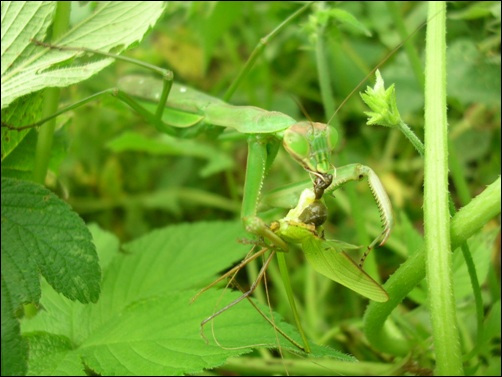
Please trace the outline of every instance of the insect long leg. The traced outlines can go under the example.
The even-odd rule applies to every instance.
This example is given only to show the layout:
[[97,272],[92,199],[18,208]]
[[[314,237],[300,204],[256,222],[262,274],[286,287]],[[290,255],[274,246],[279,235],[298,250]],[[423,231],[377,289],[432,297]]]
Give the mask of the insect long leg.
[[221,281],[234,273],[238,271],[247,264],[257,258],[264,254],[268,249],[269,248],[263,248],[257,252],[249,257],[244,259],[240,263],[211,283],[207,286],[200,290],[191,300],[192,303],[203,293],[214,286]]
[[[255,281],[251,286],[250,289],[241,296],[212,315],[201,322],[201,330],[200,328],[201,336],[207,341],[204,335],[203,329],[205,324],[209,322],[221,314],[225,311],[234,306],[240,302],[244,299],[250,296],[254,291],[263,277],[267,268],[275,254],[275,250],[272,250],[269,256],[266,260],[261,269]],[[253,255],[253,257],[260,252],[260,255],[264,253],[263,249]],[[264,249],[265,251],[268,249]],[[251,259],[251,257],[247,259]]]
[[[305,352],[305,348],[300,344],[293,339],[282,330],[276,326],[274,320],[268,317],[257,305],[249,296],[245,298],[247,298],[250,303],[267,322],[281,335],[290,342],[301,350]],[[268,291],[266,281],[265,282],[265,289],[267,292],[267,300],[270,309],[270,303],[268,295]],[[241,286],[236,282],[232,283],[240,290],[244,292]],[[265,274],[263,279],[266,279]]]

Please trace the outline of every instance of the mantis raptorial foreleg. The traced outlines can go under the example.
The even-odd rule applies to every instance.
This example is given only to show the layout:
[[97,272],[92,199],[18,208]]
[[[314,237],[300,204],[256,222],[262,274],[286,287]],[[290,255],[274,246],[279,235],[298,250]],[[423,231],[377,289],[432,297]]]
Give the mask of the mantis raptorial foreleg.
[[246,170],[246,175],[243,200],[242,205],[241,216],[246,230],[264,238],[283,251],[288,251],[288,246],[284,241],[268,228],[268,227],[257,215],[257,210],[264,178],[266,173],[267,161],[268,155],[266,141],[263,137],[255,136],[248,137],[248,156]]
[[390,200],[380,180],[374,171],[367,166],[360,164],[351,164],[340,167],[337,167],[331,184],[325,191],[332,194],[336,190],[342,186],[347,182],[352,181],[356,181],[367,178],[370,189],[378,208],[383,227],[383,232],[375,238],[369,247],[373,247],[378,243],[383,246],[389,235],[393,224],[393,219]]

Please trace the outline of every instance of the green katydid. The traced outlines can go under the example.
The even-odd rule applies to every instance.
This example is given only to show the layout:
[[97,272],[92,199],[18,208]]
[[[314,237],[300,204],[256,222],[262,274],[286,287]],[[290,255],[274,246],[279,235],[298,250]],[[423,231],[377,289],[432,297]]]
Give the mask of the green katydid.
[[[288,244],[300,244],[307,260],[315,270],[328,278],[349,288],[365,297],[378,302],[384,302],[388,300],[388,296],[385,290],[374,280],[359,267],[345,251],[361,248],[341,241],[324,239],[322,226],[327,219],[327,210],[324,204],[317,198],[317,194],[312,189],[305,189],[302,193],[296,207],[290,210],[284,218],[272,223],[269,229]],[[269,247],[265,246],[247,258],[200,291],[192,300],[224,279],[233,275],[232,280],[236,273],[247,264],[270,251],[255,281],[243,295],[214,313],[201,322],[201,334],[204,338],[203,328],[206,324],[227,310],[250,296],[264,277],[267,269],[274,255],[282,250],[275,247]],[[300,345],[275,326],[270,319],[260,312],[265,319],[282,335],[299,348],[308,352],[308,343],[300,326],[300,332],[304,340],[305,347]]]

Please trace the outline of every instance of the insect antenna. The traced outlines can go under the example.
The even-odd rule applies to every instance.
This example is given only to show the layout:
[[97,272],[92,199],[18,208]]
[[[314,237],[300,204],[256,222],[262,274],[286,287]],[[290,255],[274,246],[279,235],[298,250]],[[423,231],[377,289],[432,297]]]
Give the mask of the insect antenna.
[[313,123],[314,123],[312,119],[309,115],[307,111],[303,105],[299,100],[299,99],[291,95],[291,97],[296,104],[300,109],[302,113],[308,121],[311,126],[313,132],[314,128]]

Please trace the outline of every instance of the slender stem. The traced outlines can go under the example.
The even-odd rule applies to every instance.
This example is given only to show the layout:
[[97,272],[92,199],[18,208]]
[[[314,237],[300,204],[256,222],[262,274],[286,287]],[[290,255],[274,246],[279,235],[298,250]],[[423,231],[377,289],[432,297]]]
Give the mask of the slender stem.
[[425,148],[423,143],[409,127],[407,124],[402,121],[401,121],[398,126],[399,130],[405,135],[415,148],[422,158],[424,156],[424,152]]
[[449,139],[449,161],[450,173],[459,199],[462,205],[466,205],[471,199],[469,188],[465,179],[466,175],[462,166],[458,158],[458,155],[453,141]]
[[279,267],[284,284],[288,297],[291,309],[293,313],[294,319],[303,341],[304,345],[305,352],[310,353],[311,351],[308,341],[302,327],[300,319],[296,308],[293,291],[292,292],[291,283],[285,259],[284,252],[277,252],[277,258]]
[[[356,376],[377,376],[400,375],[406,372],[400,364],[370,362],[358,361],[360,362],[344,361],[329,358],[307,359],[287,359],[287,366],[289,374],[295,376],[317,375],[320,376],[327,375],[331,376],[335,375]],[[238,375],[284,375],[284,362],[278,359],[266,360],[261,360],[255,357],[241,356],[237,358],[230,358],[222,368],[226,371],[232,372]]]
[[[55,120],[53,119],[48,126],[41,129],[38,138],[35,153],[35,165],[33,175],[34,181],[43,184],[47,173],[52,146],[53,136],[55,128]],[[65,1],[57,3],[52,30],[52,40],[56,39],[68,29],[71,7],[70,2]],[[60,88],[47,88],[44,92],[44,103],[42,113],[42,117],[44,118],[55,112],[58,108],[60,93]]]
[[256,60],[262,53],[264,49],[270,40],[276,36],[279,32],[296,18],[304,12],[313,2],[309,2],[302,7],[290,16],[279,25],[270,33],[266,37],[261,38],[259,42],[251,54],[246,63],[235,80],[233,82],[224,95],[223,98],[224,101],[228,102],[237,88],[253,66]]
[[400,3],[392,1],[387,1],[386,3],[398,32],[402,40],[408,42],[404,44],[404,48],[412,67],[415,77],[422,88],[424,87],[425,79],[420,58],[417,51],[409,39],[410,35],[407,29],[399,8]]

